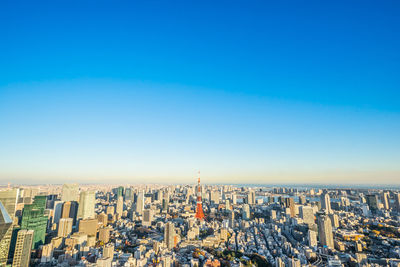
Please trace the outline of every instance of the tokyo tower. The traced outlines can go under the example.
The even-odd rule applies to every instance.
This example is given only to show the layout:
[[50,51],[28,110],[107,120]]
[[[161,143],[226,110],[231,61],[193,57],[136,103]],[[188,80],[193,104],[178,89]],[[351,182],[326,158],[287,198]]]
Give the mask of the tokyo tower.
[[197,190],[197,200],[196,211],[195,218],[200,219],[198,220],[203,220],[205,216],[204,215],[202,205],[201,189],[200,180],[200,171],[199,174]]

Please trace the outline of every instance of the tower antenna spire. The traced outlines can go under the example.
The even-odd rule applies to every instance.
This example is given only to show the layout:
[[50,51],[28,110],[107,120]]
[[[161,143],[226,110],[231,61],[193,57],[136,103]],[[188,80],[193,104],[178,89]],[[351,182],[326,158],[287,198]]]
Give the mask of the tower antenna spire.
[[197,198],[196,211],[195,218],[200,219],[198,220],[203,220],[205,216],[204,215],[203,209],[202,206],[201,187],[200,182],[200,171],[198,171],[198,179],[197,194]]

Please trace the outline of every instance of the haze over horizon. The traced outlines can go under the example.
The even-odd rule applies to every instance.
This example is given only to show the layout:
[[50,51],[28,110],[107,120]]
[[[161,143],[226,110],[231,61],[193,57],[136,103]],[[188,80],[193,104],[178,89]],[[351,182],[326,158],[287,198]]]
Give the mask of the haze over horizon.
[[25,184],[78,182],[83,183],[194,183],[199,169],[203,183],[266,184],[294,183],[347,184],[400,184],[400,75],[399,2],[390,1],[377,4],[373,1],[338,1],[331,3],[312,1],[307,3],[219,2],[188,3],[184,1],[132,3],[123,1],[110,5],[106,2],[65,3],[61,2],[23,3],[6,2],[1,9],[0,26],[1,41],[0,72],[0,185],[8,182]]

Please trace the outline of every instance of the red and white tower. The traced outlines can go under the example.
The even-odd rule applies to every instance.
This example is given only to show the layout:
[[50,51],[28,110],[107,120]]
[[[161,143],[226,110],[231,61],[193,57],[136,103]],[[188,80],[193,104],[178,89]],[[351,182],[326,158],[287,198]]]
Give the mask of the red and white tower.
[[199,174],[198,180],[197,193],[197,200],[196,211],[195,218],[200,219],[198,220],[203,220],[205,216],[204,215],[202,205],[201,189],[200,180],[200,171]]

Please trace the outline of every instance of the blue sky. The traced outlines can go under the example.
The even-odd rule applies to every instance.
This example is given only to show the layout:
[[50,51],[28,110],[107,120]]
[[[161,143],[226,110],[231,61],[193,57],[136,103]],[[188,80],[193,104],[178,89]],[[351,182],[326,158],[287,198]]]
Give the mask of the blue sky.
[[93,182],[187,182],[194,178],[200,168],[204,182],[239,183],[398,183],[400,176],[400,89],[400,46],[399,17],[400,5],[398,1],[334,1],[284,1],[145,1],[141,2],[125,1],[4,1],[0,9],[0,165],[0,181],[17,183],[78,181]]

